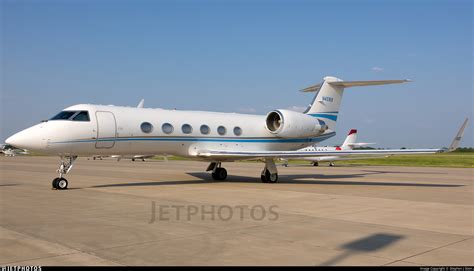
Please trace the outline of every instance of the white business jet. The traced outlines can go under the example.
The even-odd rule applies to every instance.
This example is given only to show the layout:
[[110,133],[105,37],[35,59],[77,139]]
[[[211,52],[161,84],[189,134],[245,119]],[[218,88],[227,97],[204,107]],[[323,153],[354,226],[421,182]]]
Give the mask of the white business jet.
[[[300,149],[299,151],[305,152],[324,151],[334,151],[351,150],[355,147],[360,147],[365,146],[376,143],[368,143],[356,142],[357,138],[357,129],[351,129],[348,134],[342,145],[333,147],[327,146],[320,146],[314,145]],[[334,161],[345,160],[350,160],[367,159],[368,157],[353,157],[331,156],[321,156],[319,157],[300,157],[294,159],[311,161],[314,166],[318,166],[320,162],[329,162],[329,166],[335,166]],[[288,167],[288,159],[281,159],[284,161],[283,165]],[[382,158],[387,156],[368,156],[371,158]]]
[[346,81],[333,77],[325,77],[322,83],[302,90],[304,92],[316,92],[313,101],[304,113],[300,113],[284,109],[274,110],[265,115],[258,115],[174,110],[83,104],[74,105],[65,109],[50,119],[15,134],[6,140],[8,144],[40,153],[60,156],[61,160],[58,172],[59,176],[52,181],[53,188],[66,189],[69,183],[63,176],[69,172],[77,156],[112,155],[168,154],[209,161],[207,171],[211,171],[214,180],[225,180],[228,172],[222,166],[222,162],[260,158],[266,162],[261,174],[262,182],[276,183],[279,178],[274,158],[283,158],[366,154],[364,155],[431,153],[440,152],[442,149],[391,150],[360,150],[299,152],[298,149],[318,143],[335,135],[335,126],[344,89],[350,87],[403,83],[409,80],[359,81]]

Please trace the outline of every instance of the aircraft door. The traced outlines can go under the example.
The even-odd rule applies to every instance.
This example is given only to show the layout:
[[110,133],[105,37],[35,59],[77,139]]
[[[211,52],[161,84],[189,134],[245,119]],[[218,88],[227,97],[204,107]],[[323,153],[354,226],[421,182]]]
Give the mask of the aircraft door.
[[114,146],[116,137],[117,129],[115,116],[112,112],[104,111],[96,111],[97,127],[97,135],[96,148],[111,148]]

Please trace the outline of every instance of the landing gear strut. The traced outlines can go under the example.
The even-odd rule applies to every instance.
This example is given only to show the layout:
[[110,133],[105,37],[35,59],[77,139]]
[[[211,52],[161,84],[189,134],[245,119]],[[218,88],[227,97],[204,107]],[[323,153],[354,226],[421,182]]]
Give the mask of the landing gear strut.
[[212,178],[215,180],[219,180],[221,181],[226,179],[227,177],[227,172],[225,168],[221,167],[221,162],[211,162],[206,171],[212,171]]
[[64,178],[63,179],[63,175],[67,174],[71,169],[75,160],[77,159],[77,156],[67,156],[63,157],[62,155],[60,165],[57,171],[59,173],[59,177],[53,179],[52,183],[52,187],[59,190],[67,189],[68,185],[68,181]]
[[278,174],[277,169],[275,163],[273,159],[265,159],[265,166],[261,173],[261,178],[262,182],[267,183],[276,183],[278,180]]
[[330,162],[329,165],[331,167],[335,166],[335,163],[334,162]]

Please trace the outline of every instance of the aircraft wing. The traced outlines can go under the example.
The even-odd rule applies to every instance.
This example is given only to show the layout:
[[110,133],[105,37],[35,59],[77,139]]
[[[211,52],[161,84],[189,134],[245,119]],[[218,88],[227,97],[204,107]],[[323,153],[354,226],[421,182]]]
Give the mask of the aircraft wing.
[[425,154],[444,152],[446,150],[440,149],[387,149],[385,150],[352,150],[330,151],[244,151],[210,150],[203,150],[198,152],[196,156],[204,158],[240,159],[263,158],[288,158],[311,157],[338,156],[342,156],[346,157],[353,156],[363,156],[367,157],[373,155],[373,156],[390,155],[402,155]]
[[336,156],[330,157],[332,156],[319,157],[315,158],[319,161],[323,161],[321,162],[328,161],[332,161],[351,160],[360,160],[373,159],[386,158],[392,156],[390,155],[372,155],[370,156],[356,156],[346,157]]
[[469,119],[466,118],[448,149],[394,149],[372,150],[347,150],[325,151],[245,151],[219,150],[201,150],[196,153],[196,157],[234,160],[261,158],[287,158],[322,157],[332,156],[345,157],[349,157],[366,156],[364,157],[374,156],[405,155],[428,154],[453,151],[458,147]]

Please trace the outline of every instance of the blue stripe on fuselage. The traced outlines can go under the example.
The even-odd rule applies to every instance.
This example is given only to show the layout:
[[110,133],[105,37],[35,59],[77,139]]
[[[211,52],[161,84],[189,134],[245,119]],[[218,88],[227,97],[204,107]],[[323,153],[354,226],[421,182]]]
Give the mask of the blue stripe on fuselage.
[[201,137],[191,138],[193,137],[187,138],[159,137],[140,137],[118,138],[90,139],[76,140],[54,142],[50,142],[53,144],[66,143],[80,143],[95,142],[99,141],[103,142],[112,141],[164,141],[187,142],[217,142],[258,143],[303,143],[320,142],[333,136],[337,133],[333,132],[331,133],[311,138],[282,139],[281,138],[269,139],[270,138],[262,139],[254,138],[250,139],[240,138],[239,139],[233,138],[207,138]]

